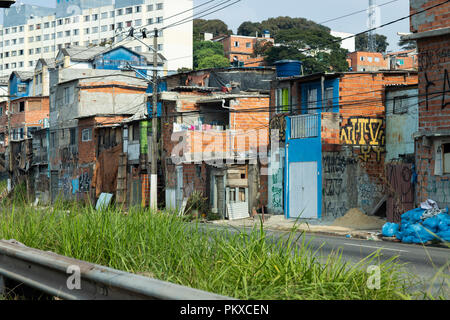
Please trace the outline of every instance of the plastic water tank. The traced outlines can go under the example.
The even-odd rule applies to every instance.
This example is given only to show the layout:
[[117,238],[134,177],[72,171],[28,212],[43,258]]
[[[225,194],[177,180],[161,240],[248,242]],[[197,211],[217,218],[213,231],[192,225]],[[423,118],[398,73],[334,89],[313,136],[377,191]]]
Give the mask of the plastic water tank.
[[273,64],[276,66],[277,76],[278,77],[288,77],[297,76],[301,75],[301,68],[302,62],[297,60],[279,60],[281,61],[277,61]]

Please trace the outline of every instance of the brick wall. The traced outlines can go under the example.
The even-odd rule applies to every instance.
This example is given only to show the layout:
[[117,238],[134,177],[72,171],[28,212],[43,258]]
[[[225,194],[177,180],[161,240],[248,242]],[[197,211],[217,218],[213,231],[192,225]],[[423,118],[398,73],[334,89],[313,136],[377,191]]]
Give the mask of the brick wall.
[[[423,32],[432,30],[440,28],[444,28],[449,26],[448,22],[450,17],[450,1],[444,4],[419,14],[415,15],[410,18],[410,29],[412,33],[419,32]],[[410,0],[410,14],[414,14],[444,2],[443,0]]]
[[[429,198],[438,202],[439,207],[450,206],[450,173],[446,173],[437,161],[442,143],[450,143],[449,131],[450,127],[450,94],[447,92],[450,88],[449,64],[450,60],[450,36],[446,35],[417,39],[419,62],[419,133],[425,133],[440,134],[440,136],[433,136],[426,138],[421,137],[415,141],[415,162],[417,175],[416,196],[416,204]],[[424,32],[447,27],[450,15],[450,2],[428,11],[411,17],[411,32]],[[422,0],[412,0],[410,3],[411,13],[425,9],[442,2],[441,0],[426,1]]]
[[[450,38],[448,35],[438,37],[426,38],[417,40],[419,55],[419,130],[426,130],[430,131],[441,130],[450,128],[450,94],[448,91],[445,96],[441,93],[450,90],[450,69],[449,65],[450,59]],[[444,82],[446,74],[448,75],[447,80]]]

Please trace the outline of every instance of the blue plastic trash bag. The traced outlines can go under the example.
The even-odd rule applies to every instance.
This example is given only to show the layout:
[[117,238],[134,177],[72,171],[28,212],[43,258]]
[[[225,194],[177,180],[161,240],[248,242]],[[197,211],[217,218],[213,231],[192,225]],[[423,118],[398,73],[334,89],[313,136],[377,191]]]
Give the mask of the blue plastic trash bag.
[[435,233],[436,232],[438,232],[438,228],[440,220],[437,216],[436,216],[426,219],[422,224],[423,226],[429,230]]
[[396,223],[392,223],[388,222],[384,224],[382,228],[382,235],[386,237],[393,237],[399,230],[399,225]]
[[438,232],[437,235],[440,239],[442,241],[450,242],[450,230],[446,231]]
[[401,215],[401,220],[402,224],[405,223],[413,224],[419,222],[421,219],[421,217],[425,211],[426,210],[419,208],[415,208],[417,209],[413,209]]

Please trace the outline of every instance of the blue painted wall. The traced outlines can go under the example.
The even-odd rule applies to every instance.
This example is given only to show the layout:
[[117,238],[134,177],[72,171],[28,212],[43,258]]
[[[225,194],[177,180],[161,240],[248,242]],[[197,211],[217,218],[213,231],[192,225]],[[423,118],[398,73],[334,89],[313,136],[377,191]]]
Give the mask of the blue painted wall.
[[[313,81],[315,82],[305,83],[301,84],[301,94],[302,112],[303,114],[308,113],[307,108],[308,107],[307,103],[308,91],[311,89],[317,89],[316,105],[316,109],[312,113],[321,113],[322,102],[323,98],[322,96],[321,81]],[[325,90],[328,88],[333,87],[333,112],[339,112],[339,79],[333,79],[331,80],[325,80],[324,85]]]
[[[289,164],[293,162],[309,162],[316,161],[319,174],[317,178],[318,179],[317,184],[318,189],[317,192],[317,207],[318,209],[317,218],[321,219],[322,209],[321,202],[322,204],[322,160],[321,162],[322,154],[322,149],[320,131],[317,137],[301,139],[291,139],[291,117],[286,117],[286,124],[285,165],[284,174],[285,180],[285,212],[286,218],[290,218],[289,201]],[[319,118],[319,129],[320,127],[320,116]]]
[[[167,91],[167,82],[163,81],[158,84],[158,92],[163,92]],[[149,118],[152,118],[152,102],[150,101],[151,102],[147,102],[147,112],[149,116]],[[157,117],[161,117],[162,113],[162,103],[160,102],[158,102],[157,111]],[[149,94],[153,92],[153,87],[151,83],[150,83],[147,88],[146,93]]]
[[[319,127],[319,131],[317,137],[310,138],[296,139],[291,139],[291,117],[286,117],[286,130],[285,159],[284,178],[285,184],[284,188],[285,192],[285,204],[284,206],[286,218],[290,218],[289,201],[289,164],[293,162],[317,162],[317,169],[319,173],[317,179],[317,206],[318,210],[317,215],[318,220],[322,217],[322,176],[323,172],[322,167],[322,150],[321,127],[321,116],[318,117]],[[308,114],[307,98],[309,89],[317,89],[316,108],[312,113],[322,114],[322,98],[321,80],[300,84],[300,88],[302,105],[302,114]],[[339,78],[324,81],[324,89],[333,87],[333,112],[339,112]]]
[[[25,81],[21,81],[19,77],[14,73],[13,73],[9,81],[10,89],[10,95],[13,96],[15,95],[17,97],[11,97],[11,100],[20,99],[18,98],[26,97],[30,95],[31,86],[30,84],[31,80]],[[20,85],[25,85],[26,87],[26,91],[24,92],[19,92],[18,90],[18,86]]]
[[[119,70],[119,68],[122,64],[123,66],[127,63],[135,67],[143,66],[147,66],[148,64],[144,56],[138,54],[124,47],[119,47],[97,56],[93,63],[95,69],[115,70]],[[148,71],[144,70],[140,70],[140,72],[146,75]]]

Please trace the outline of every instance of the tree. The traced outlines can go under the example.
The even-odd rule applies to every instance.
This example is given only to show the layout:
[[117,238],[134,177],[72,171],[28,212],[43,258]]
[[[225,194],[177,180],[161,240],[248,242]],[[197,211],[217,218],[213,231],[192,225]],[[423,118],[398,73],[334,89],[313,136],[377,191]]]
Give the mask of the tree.
[[224,22],[218,19],[210,20],[198,19],[193,20],[193,31],[194,41],[200,41],[204,40],[204,33],[211,33],[215,36],[222,35],[230,35],[233,33]]
[[255,47],[254,55],[263,54],[267,63],[272,65],[275,61],[287,59],[298,60],[302,61],[305,74],[320,72],[333,71],[348,71],[348,64],[346,60],[347,50],[341,49],[337,38],[331,36],[329,28],[304,18],[278,17],[254,23],[249,21],[242,23],[238,29],[238,34],[248,36],[254,36],[256,33],[261,34],[266,30],[270,32],[271,36],[275,39],[276,46],[266,44]]
[[211,68],[215,68],[226,67],[230,66],[229,60],[225,57],[224,53],[224,49],[222,43],[218,42],[206,41],[194,41],[193,50],[193,58],[194,70],[200,69]]
[[[368,35],[369,34],[365,33],[363,34],[357,35],[355,39],[355,46],[357,51],[369,51],[368,46]],[[375,52],[383,53],[386,52],[387,48],[390,45],[387,41],[387,37],[383,35],[377,34],[375,34],[376,44]]]
[[409,50],[416,49],[417,48],[417,44],[415,40],[406,40],[400,39],[399,43],[398,41],[398,46],[403,47],[401,48],[405,50]]

